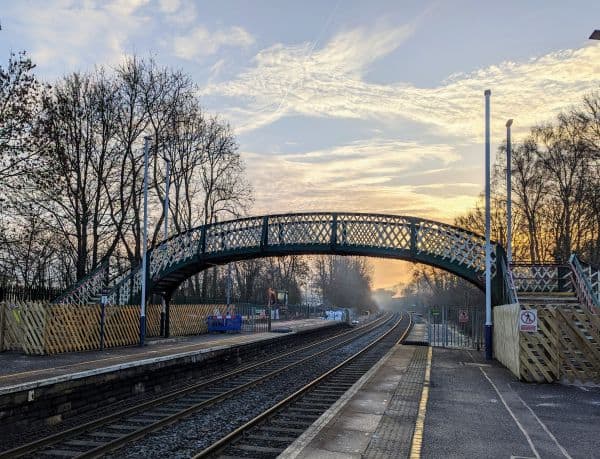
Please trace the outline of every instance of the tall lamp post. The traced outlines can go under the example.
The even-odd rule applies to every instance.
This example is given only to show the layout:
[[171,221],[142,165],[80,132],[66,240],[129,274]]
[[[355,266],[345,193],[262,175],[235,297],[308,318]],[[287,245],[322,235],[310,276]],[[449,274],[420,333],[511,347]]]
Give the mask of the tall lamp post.
[[[168,238],[168,222],[169,202],[170,180],[170,166],[171,164],[169,159],[165,157],[166,168],[165,175],[165,193],[163,209],[164,223],[164,236],[165,242]],[[160,319],[160,335],[166,338],[168,337],[167,327],[166,326],[167,306],[165,297],[163,294],[162,299],[162,305]],[[165,243],[165,250],[167,250],[167,247]]]
[[487,89],[484,93],[485,97],[485,305],[486,309],[485,332],[485,352],[486,360],[492,360],[493,356],[492,347],[492,328],[491,291],[491,254],[490,231],[490,222],[491,218],[490,207],[490,104],[491,90]]
[[146,328],[146,291],[147,269],[147,238],[148,216],[148,154],[150,139],[149,135],[144,138],[144,183],[143,181],[144,209],[143,240],[142,247],[143,251],[141,279],[141,294],[140,317],[139,343],[140,347],[144,345]]
[[512,188],[511,179],[511,127],[514,119],[509,119],[506,123],[507,132],[506,157],[507,164],[506,177],[507,209],[507,261],[509,268],[512,261],[512,207],[511,192]]

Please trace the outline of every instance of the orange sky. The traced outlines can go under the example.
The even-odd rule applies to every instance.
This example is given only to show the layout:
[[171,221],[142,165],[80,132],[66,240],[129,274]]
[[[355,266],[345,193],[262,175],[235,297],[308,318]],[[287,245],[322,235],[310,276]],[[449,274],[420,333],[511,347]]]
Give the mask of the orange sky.
[[400,283],[405,283],[410,279],[411,271],[413,264],[402,260],[397,260],[370,258],[370,260],[374,268],[373,279],[373,289],[384,288],[388,289],[396,286]]

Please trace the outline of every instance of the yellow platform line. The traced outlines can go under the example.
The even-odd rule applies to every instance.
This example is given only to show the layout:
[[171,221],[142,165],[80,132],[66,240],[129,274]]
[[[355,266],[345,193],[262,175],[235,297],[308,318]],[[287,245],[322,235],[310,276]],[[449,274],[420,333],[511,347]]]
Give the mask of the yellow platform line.
[[423,388],[420,401],[416,423],[411,446],[410,459],[420,459],[423,439],[424,424],[426,412],[429,393],[429,389],[432,355],[432,347],[429,347]]

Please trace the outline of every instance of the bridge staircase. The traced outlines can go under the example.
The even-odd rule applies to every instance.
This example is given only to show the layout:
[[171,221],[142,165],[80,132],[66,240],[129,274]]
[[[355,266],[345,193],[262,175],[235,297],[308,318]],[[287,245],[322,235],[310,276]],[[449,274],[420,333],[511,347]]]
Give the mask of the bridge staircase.
[[525,350],[521,358],[526,379],[540,381],[539,375],[546,373],[546,381],[553,375],[555,379],[562,379],[572,382],[589,382],[600,383],[600,270],[583,263],[573,254],[568,265],[513,265],[512,272],[517,298],[521,309],[536,309],[538,313],[539,332],[537,336],[526,334],[522,335],[521,348]]

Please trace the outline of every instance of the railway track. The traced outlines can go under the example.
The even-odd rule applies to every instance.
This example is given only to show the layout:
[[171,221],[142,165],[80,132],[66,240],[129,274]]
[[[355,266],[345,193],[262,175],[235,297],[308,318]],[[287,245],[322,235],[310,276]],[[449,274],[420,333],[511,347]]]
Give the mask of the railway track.
[[275,458],[291,444],[381,358],[381,353],[372,351],[378,346],[388,349],[394,344],[404,339],[412,326],[408,317],[408,324],[402,329],[399,337],[395,334],[402,321],[398,321],[397,325],[382,336],[376,339],[366,347],[259,415],[194,456],[194,459],[217,457],[225,459],[242,458]]
[[266,360],[258,363],[252,364],[172,393],[84,424],[1,453],[0,458],[27,457],[97,457],[142,438],[150,433],[200,411],[206,410],[224,400],[240,394],[249,389],[308,362],[342,347],[355,340],[370,333],[395,319],[385,316],[366,325]]

